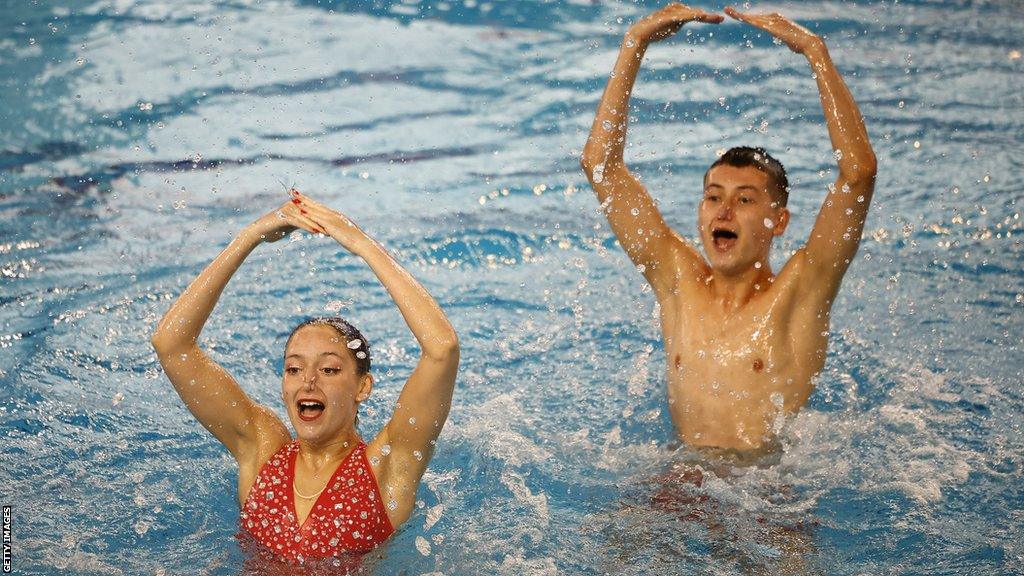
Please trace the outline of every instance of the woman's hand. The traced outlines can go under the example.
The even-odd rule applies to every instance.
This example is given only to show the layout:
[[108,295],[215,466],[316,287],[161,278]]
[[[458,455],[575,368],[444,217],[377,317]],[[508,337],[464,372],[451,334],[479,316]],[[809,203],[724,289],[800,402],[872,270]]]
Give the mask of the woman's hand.
[[816,47],[823,46],[823,42],[816,34],[788,19],[779,13],[765,14],[756,14],[742,13],[728,6],[724,11],[731,17],[766,31],[775,38],[784,43],[793,51],[800,54],[805,54],[809,50]]
[[327,233],[309,217],[307,212],[303,209],[295,198],[297,192],[293,188],[291,192],[293,199],[276,209],[262,216],[248,227],[247,231],[258,236],[259,240],[266,242],[275,242],[285,237],[298,228],[314,234]]
[[642,43],[659,41],[674,35],[686,22],[695,21],[718,24],[723,21],[724,17],[718,14],[710,13],[678,3],[672,3],[640,20],[631,26],[627,35]]
[[290,190],[293,205],[300,211],[300,216],[312,226],[314,232],[320,233],[330,236],[338,241],[350,251],[355,249],[357,241],[364,240],[369,238],[356,224],[345,215],[318,202],[294,189]]

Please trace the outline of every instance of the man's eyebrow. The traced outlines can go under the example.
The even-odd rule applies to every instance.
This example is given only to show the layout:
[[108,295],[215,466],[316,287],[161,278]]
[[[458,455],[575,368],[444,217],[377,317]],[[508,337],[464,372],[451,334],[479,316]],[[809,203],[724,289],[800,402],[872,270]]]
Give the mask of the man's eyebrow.
[[[740,190],[759,191],[762,189],[754,185],[745,185],[736,186],[735,190]],[[705,189],[709,189],[713,188],[718,189],[724,189],[724,186],[716,183],[708,183],[705,187]]]

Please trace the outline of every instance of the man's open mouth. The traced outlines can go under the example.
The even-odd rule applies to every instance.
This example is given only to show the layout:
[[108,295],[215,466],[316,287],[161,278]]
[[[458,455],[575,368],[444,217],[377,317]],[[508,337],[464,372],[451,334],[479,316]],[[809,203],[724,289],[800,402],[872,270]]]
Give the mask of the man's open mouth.
[[733,231],[721,228],[717,228],[712,231],[713,243],[718,250],[724,251],[730,249],[736,242],[738,238],[738,234]]
[[312,400],[299,400],[297,404],[299,417],[304,421],[312,421],[321,416],[325,408],[324,404],[318,401]]

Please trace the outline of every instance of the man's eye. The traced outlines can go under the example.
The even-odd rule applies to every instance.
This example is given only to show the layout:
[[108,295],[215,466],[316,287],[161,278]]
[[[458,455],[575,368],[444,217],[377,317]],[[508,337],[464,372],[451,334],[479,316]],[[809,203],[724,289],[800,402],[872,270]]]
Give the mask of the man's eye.
[[753,203],[754,200],[752,198],[746,197],[741,197],[741,203],[748,204]]
[[290,374],[292,375],[297,374],[301,371],[298,367],[290,366],[285,369],[286,373]]

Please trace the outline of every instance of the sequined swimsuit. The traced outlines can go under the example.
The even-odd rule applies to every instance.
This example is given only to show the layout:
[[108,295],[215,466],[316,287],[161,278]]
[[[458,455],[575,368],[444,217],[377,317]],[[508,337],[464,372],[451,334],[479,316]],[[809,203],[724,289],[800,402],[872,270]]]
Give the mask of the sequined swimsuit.
[[278,556],[290,560],[301,562],[309,558],[323,558],[351,552],[366,552],[387,539],[394,531],[385,510],[379,490],[365,453],[366,445],[360,442],[339,466],[314,504],[302,526],[298,525],[294,502],[293,487],[295,463],[298,452],[298,442],[293,442],[279,449],[263,466],[248,495],[240,514],[240,526],[258,542]]

